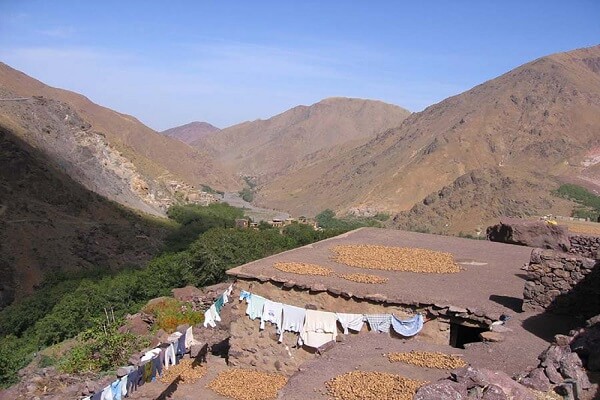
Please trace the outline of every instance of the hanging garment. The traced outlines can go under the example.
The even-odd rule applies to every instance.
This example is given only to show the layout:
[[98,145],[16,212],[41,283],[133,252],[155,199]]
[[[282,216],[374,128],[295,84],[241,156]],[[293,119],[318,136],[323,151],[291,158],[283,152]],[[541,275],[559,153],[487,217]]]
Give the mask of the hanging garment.
[[341,325],[344,331],[342,332],[345,334],[349,334],[348,329],[352,329],[354,331],[360,332],[364,324],[364,314],[356,314],[336,313],[337,318]]
[[119,379],[110,384],[111,391],[113,400],[121,400],[122,398],[122,381]]
[[415,335],[420,332],[423,327],[423,318],[421,314],[418,314],[413,317],[409,319],[405,320],[401,320],[394,315],[391,322],[394,331],[403,336],[410,337]]
[[179,337],[177,345],[177,353],[175,354],[183,356],[186,352],[186,348],[185,344],[186,340],[186,334],[184,333]]
[[282,315],[282,311],[283,305],[280,303],[266,300],[263,309],[263,313],[261,317],[260,328],[261,330],[265,329],[265,322],[270,322],[276,325],[277,329],[276,332],[279,334],[281,331]]
[[222,307],[224,306],[224,302],[225,303],[223,294],[216,299],[214,305],[215,305],[216,313],[220,315]]
[[317,348],[328,342],[335,340],[337,335],[337,318],[335,314],[336,313],[312,310],[306,310],[305,320],[304,325],[301,331],[298,343],[301,345],[303,344],[310,347]]
[[255,294],[251,294],[248,301],[248,305],[246,313],[252,320],[262,317],[263,309],[266,299],[263,297]]
[[127,376],[127,383],[126,388],[127,392],[131,394],[133,392],[137,390],[140,378],[139,368],[134,368]]
[[289,331],[293,332],[300,333],[304,325],[306,309],[289,305],[283,304],[282,309],[283,314],[282,323],[280,331],[279,343],[283,341],[283,335],[284,331]]
[[231,296],[233,289],[233,284],[231,284],[223,294],[224,305],[225,303],[226,305],[229,301],[229,297]]
[[108,385],[108,386],[104,388],[101,394],[101,400],[114,400],[112,392],[111,385]]
[[193,329],[191,325],[186,331],[185,336],[185,345],[186,349],[192,348],[191,347],[191,345],[195,343],[195,341],[193,335]]
[[243,290],[240,293],[239,301],[246,300],[246,303],[248,303],[251,296],[251,293],[247,291]]
[[372,331],[376,331],[382,333],[389,333],[391,322],[391,314],[366,314],[366,318]]
[[126,376],[121,377],[121,397],[123,397],[127,396],[128,391],[127,386],[128,388],[128,375],[124,375]]
[[152,363],[152,381],[155,381],[157,377],[158,377],[162,374],[163,362],[161,362],[161,357],[157,356],[151,360],[150,363]]
[[176,353],[175,346],[173,343],[169,343],[165,350],[164,365],[166,369],[176,364]]
[[216,326],[216,322],[221,321],[221,319],[215,308],[215,304],[212,304],[209,309],[205,312],[204,319],[205,317],[204,326],[205,328],[209,326],[210,324],[210,327],[215,328]]

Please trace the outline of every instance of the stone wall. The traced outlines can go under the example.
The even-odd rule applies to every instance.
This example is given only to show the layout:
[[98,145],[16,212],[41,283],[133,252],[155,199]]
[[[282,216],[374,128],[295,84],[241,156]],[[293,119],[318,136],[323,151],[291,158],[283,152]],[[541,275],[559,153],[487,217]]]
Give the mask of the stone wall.
[[570,243],[570,248],[569,253],[574,254],[585,257],[596,259],[600,259],[600,237],[596,236],[578,235],[569,235]]
[[590,317],[600,312],[600,263],[593,259],[577,255],[550,250],[534,249],[528,267],[528,279],[525,284],[523,310],[546,310],[559,314],[567,314],[577,316]]
[[[355,298],[351,295],[332,294],[325,290],[319,291],[303,289],[269,281],[263,282],[252,280],[239,279],[235,285],[234,296],[241,290],[246,290],[271,300],[304,308],[310,308],[327,311],[351,313],[390,313],[400,317],[410,317],[416,312],[422,312],[428,320],[424,325],[423,330],[413,339],[448,345],[450,339],[450,322],[469,326],[486,327],[492,322],[485,317],[471,314],[465,309],[450,306],[406,305],[374,300]],[[284,333],[283,342],[279,343],[275,327],[267,322],[267,327],[263,331],[259,331],[259,320],[250,320],[245,314],[246,304],[235,298],[231,310],[235,313],[231,327],[229,358],[230,365],[237,367],[253,367],[268,372],[278,372],[290,374],[296,371],[303,362],[315,356],[314,353],[304,348],[296,348],[297,333]],[[349,334],[361,334],[369,330],[366,323],[362,332]],[[343,340],[345,336],[339,333],[338,340]]]

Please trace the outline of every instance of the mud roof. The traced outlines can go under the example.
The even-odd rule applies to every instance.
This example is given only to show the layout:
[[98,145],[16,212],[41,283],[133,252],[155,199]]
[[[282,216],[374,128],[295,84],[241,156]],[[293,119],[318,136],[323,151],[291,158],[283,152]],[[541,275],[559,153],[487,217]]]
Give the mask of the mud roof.
[[[438,305],[442,307],[454,306],[467,309],[472,313],[481,313],[490,316],[498,315],[521,302],[526,274],[520,268],[529,261],[532,248],[486,241],[378,228],[362,228],[329,239],[252,262],[232,269],[227,272],[232,277],[278,283],[291,287],[315,291],[326,291],[348,297],[361,298],[374,301],[378,300],[410,305]],[[432,274],[365,269],[348,266],[334,261],[332,248],[339,245],[362,244],[420,248],[451,253],[463,271],[451,274]],[[281,271],[272,266],[278,262],[298,262],[315,264],[332,269],[337,274],[360,273],[375,275],[389,279],[386,283],[372,284],[353,282],[337,276],[319,276],[295,274]]]

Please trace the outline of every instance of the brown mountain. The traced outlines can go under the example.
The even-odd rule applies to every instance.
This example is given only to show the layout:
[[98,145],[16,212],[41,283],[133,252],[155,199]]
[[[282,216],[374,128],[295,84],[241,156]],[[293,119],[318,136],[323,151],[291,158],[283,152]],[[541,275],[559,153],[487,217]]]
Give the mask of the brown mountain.
[[[582,178],[591,184],[598,184],[598,171],[600,140],[600,46],[540,58],[461,94],[447,99],[407,118],[399,127],[382,132],[367,143],[347,152],[266,183],[259,191],[258,203],[300,214],[313,214],[327,207],[343,211],[352,207],[369,208],[393,213],[412,209],[413,224],[423,215],[423,224],[435,229],[456,232],[460,229],[473,229],[492,220],[500,212],[524,215],[555,209],[564,211],[567,204],[549,195],[561,179]],[[444,217],[435,219],[435,210],[426,218],[427,211],[437,207]],[[514,203],[508,207],[495,208],[496,204],[508,204],[512,198]],[[470,179],[471,173],[484,179]],[[406,217],[402,214],[397,219],[399,223]]]
[[167,230],[157,222],[139,215],[88,190],[54,166],[55,162],[20,138],[20,134],[0,126],[0,308],[28,294],[42,281],[43,277],[60,272],[69,273],[98,268],[113,270],[125,267],[144,264],[159,251]]
[[[22,139],[48,155],[51,162],[86,187],[122,204],[148,212],[162,213],[166,207],[174,201],[176,188],[206,185],[225,190],[238,188],[239,183],[233,176],[220,168],[209,154],[200,149],[193,148],[182,142],[159,134],[132,117],[95,104],[83,96],[69,91],[50,87],[0,62],[0,100],[0,125],[19,135]],[[16,98],[23,98],[23,101],[10,101]]]
[[220,129],[206,122],[195,121],[190,123],[165,130],[160,133],[164,135],[173,138],[177,139],[185,143],[190,144],[208,134],[220,131]]
[[305,165],[310,164],[366,142],[380,131],[399,125],[410,113],[405,109],[378,101],[344,98],[330,98],[309,106],[298,106],[269,119],[242,123],[205,136],[192,144],[198,147],[211,150],[219,161],[240,175],[258,177],[258,181],[267,181],[284,173],[289,173]]

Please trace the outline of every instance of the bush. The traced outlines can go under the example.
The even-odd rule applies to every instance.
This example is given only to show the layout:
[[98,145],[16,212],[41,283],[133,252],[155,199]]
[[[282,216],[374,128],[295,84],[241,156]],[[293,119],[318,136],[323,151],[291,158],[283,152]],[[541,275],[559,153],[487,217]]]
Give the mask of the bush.
[[574,209],[572,213],[572,216],[580,218],[588,218],[593,221],[597,220],[600,214],[600,197],[580,186],[572,184],[563,184],[556,190],[555,194],[561,197],[571,200],[580,204],[581,206]]
[[7,335],[9,336],[0,337],[0,388],[9,386],[17,382],[18,382],[18,371],[29,363],[33,357],[33,353],[37,348],[31,340],[24,338],[19,338],[13,335]]
[[164,301],[145,308],[144,312],[154,315],[156,319],[156,327],[164,330],[168,333],[174,332],[178,326],[184,324],[195,325],[204,322],[204,314],[201,312],[194,311],[184,303],[172,298],[166,298]]
[[121,333],[117,331],[121,321],[111,324],[107,324],[105,319],[104,323],[97,321],[93,327],[85,331],[78,336],[79,344],[72,348],[59,362],[58,366],[61,371],[68,373],[95,372],[109,371],[126,364],[130,356],[135,352],[149,344],[148,340],[141,338],[129,333]]

